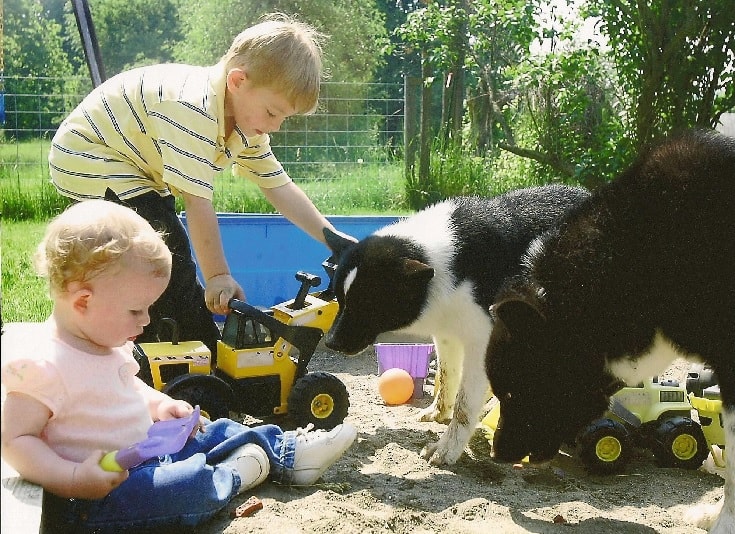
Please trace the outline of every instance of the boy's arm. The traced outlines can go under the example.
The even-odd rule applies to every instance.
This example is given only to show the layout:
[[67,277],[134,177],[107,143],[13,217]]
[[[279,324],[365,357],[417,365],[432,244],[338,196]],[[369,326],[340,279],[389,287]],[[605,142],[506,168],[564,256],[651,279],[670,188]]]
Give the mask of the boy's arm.
[[185,206],[188,224],[188,231],[198,264],[204,278],[205,292],[205,302],[210,311],[215,313],[224,314],[229,311],[228,303],[231,298],[245,299],[244,291],[231,275],[224,253],[218,222],[214,208],[210,200],[187,193],[182,193]]
[[332,224],[319,211],[305,193],[293,182],[289,182],[283,185],[273,188],[260,188],[267,200],[284,216],[313,238],[326,245],[323,229],[326,228],[349,239],[355,239],[336,230]]
[[20,393],[10,392],[3,403],[1,424],[2,432],[2,456],[24,478],[63,498],[102,498],[127,478],[128,472],[110,473],[102,470],[98,464],[104,453],[100,450],[83,462],[79,463],[64,459],[54,452],[40,437],[43,430],[52,414],[46,406],[30,396]]

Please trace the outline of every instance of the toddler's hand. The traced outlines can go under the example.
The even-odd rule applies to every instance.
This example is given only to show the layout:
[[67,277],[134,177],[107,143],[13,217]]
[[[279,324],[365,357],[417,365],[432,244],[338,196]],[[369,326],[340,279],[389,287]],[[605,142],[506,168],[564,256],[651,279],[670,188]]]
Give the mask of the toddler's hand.
[[113,490],[120,486],[129,476],[128,471],[112,472],[104,470],[99,464],[105,454],[102,450],[93,452],[83,463],[77,465],[74,470],[71,485],[73,498],[90,499],[94,500],[104,498]]
[[[191,404],[183,400],[168,398],[160,402],[158,406],[158,420],[164,421],[172,419],[188,417],[193,411]],[[199,430],[204,431],[204,421],[201,417],[199,424],[194,427],[191,436],[194,436]]]
[[228,304],[231,298],[236,298],[240,300],[245,300],[245,295],[243,289],[234,279],[230,274],[222,274],[211,277],[206,281],[205,296],[205,302],[209,310],[218,314],[225,314],[229,312],[229,308]]

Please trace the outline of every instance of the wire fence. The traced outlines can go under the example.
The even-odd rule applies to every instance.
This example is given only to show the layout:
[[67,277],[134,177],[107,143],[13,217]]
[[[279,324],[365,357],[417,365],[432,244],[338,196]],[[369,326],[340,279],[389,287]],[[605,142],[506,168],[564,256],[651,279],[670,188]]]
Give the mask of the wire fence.
[[[286,120],[279,131],[271,134],[273,150],[288,172],[302,177],[317,176],[321,178],[339,175],[346,166],[396,161],[403,158],[403,139],[404,109],[403,86],[398,84],[325,82],[322,87],[319,108],[313,115],[292,117]],[[0,142],[5,146],[0,149],[0,177],[18,173],[23,166],[47,166],[46,157],[51,139],[61,121],[92,90],[91,81],[84,77],[0,77]]]

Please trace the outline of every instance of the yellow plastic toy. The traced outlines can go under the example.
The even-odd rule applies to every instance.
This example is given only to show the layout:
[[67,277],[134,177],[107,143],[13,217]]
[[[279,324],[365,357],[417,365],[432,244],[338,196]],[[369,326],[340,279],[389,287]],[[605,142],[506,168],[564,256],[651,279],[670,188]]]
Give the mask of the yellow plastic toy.
[[[337,376],[326,372],[310,372],[307,367],[318,344],[336,317],[338,304],[330,289],[309,294],[310,289],[321,285],[321,278],[301,271],[295,275],[300,287],[295,298],[264,310],[235,299],[230,302],[231,313],[227,316],[215,356],[200,342],[179,342],[175,323],[171,342],[136,344],[136,358],[141,368],[140,377],[151,386],[176,398],[186,400],[193,405],[200,405],[203,414],[212,419],[229,416],[232,410],[258,417],[288,415],[299,427],[311,423],[317,428],[330,429],[343,422],[349,408],[349,396],[345,385]],[[330,276],[336,266],[328,260],[322,263]]]
[[698,397],[693,394],[689,394],[692,406],[699,413],[699,420],[712,453],[712,457],[716,467],[725,468],[725,437],[722,412],[722,400],[716,399]]

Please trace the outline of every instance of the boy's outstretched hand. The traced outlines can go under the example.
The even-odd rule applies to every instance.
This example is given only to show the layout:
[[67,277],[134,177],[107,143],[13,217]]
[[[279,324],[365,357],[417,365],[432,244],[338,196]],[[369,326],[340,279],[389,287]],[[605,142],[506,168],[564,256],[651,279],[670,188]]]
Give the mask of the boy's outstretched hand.
[[217,314],[224,315],[229,312],[229,308],[228,304],[231,298],[235,298],[245,301],[245,294],[242,288],[230,274],[221,274],[212,277],[206,281],[205,294],[205,301],[207,306],[210,311]]

